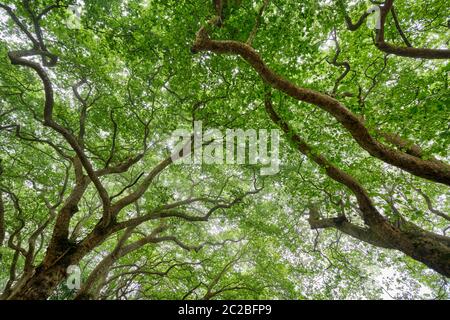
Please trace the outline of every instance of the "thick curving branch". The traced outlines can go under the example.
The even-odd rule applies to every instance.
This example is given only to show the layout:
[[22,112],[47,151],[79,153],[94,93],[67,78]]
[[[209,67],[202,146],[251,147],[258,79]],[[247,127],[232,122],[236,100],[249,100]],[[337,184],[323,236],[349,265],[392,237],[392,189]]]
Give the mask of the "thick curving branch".
[[[365,223],[374,234],[374,236],[385,243],[383,247],[388,245],[425,264],[436,271],[446,276],[450,276],[450,264],[447,260],[450,253],[450,247],[448,244],[448,238],[435,235],[409,223],[410,228],[407,230],[403,230],[398,227],[391,224],[377,209],[365,189],[356,179],[334,165],[323,156],[315,152],[312,147],[290,128],[289,124],[280,117],[273,107],[270,92],[265,95],[265,103],[266,111],[272,121],[279,126],[287,136],[291,142],[299,151],[326,171],[327,176],[350,189],[357,199],[359,209]],[[363,235],[346,226],[346,231],[351,232],[358,238],[362,240]],[[320,221],[313,213],[313,225],[321,226]],[[341,223],[345,222],[343,217],[339,217],[333,223]],[[326,221],[328,227],[331,221]],[[372,238],[370,243],[375,244]]]
[[[58,124],[53,118],[54,94],[51,80],[43,67],[40,64],[24,58],[31,56],[42,56],[45,65],[50,66],[54,66],[57,61],[57,57],[47,51],[44,42],[41,28],[39,22],[40,18],[38,19],[29,6],[29,1],[26,0],[22,2],[33,19],[35,30],[38,40],[31,34],[23,23],[19,20],[10,7],[0,4],[1,8],[5,9],[16,24],[28,37],[33,42],[33,49],[29,50],[20,50],[8,52],[8,56],[12,64],[26,67],[35,71],[41,80],[44,88],[45,99],[44,108],[44,120],[43,124],[53,129],[62,135],[76,153],[89,177],[91,179],[99,194],[103,204],[104,219],[105,223],[109,223],[110,217],[110,201],[108,193],[100,181],[87,157],[77,139],[71,132],[64,127]],[[50,7],[46,13],[47,13],[54,7]]]
[[370,244],[381,248],[394,249],[394,248],[390,243],[386,242],[371,230],[369,228],[365,228],[352,224],[348,220],[345,216],[341,216],[333,218],[321,218],[318,209],[312,206],[310,209],[308,221],[310,225],[311,229],[320,229],[333,228],[338,230],[354,238]]
[[12,64],[24,66],[34,70],[40,78],[43,84],[45,96],[44,111],[44,125],[53,129],[62,135],[76,153],[80,160],[89,177],[92,181],[98,192],[102,200],[105,217],[109,217],[110,202],[109,195],[96,174],[91,164],[75,136],[68,130],[54,121],[53,117],[54,95],[51,81],[46,72],[38,63],[26,59],[23,57],[38,54],[42,54],[42,52],[34,50],[26,50],[24,51],[10,51],[8,55]]
[[334,98],[314,90],[300,87],[277,74],[268,67],[257,52],[250,46],[242,42],[226,40],[211,40],[206,32],[207,31],[203,28],[198,31],[196,40],[192,48],[192,52],[210,51],[216,53],[238,55],[248,62],[267,84],[300,101],[306,102],[317,106],[331,115],[344,126],[358,144],[371,155],[387,163],[409,172],[414,175],[433,181],[445,184],[450,186],[450,166],[446,164],[436,162],[422,159],[398,150],[393,149],[381,143],[374,138],[364,124],[362,120]]

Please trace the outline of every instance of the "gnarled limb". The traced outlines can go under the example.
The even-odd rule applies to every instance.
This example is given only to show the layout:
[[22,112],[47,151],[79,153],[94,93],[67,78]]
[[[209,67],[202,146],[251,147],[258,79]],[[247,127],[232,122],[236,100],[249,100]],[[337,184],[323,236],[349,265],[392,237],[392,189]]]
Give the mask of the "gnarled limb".
[[[357,200],[359,209],[365,223],[378,239],[380,239],[388,245],[425,264],[436,271],[446,276],[450,276],[450,265],[448,258],[450,251],[450,247],[448,244],[448,238],[433,234],[409,223],[406,230],[402,229],[391,224],[376,208],[364,187],[354,178],[331,163],[323,156],[315,152],[311,146],[306,143],[303,139],[290,128],[289,124],[280,117],[273,107],[270,92],[265,95],[265,103],[266,111],[273,122],[279,126],[298,150],[312,161],[324,169],[326,174],[335,181],[344,185],[351,190]],[[346,231],[352,232],[361,237],[361,234],[357,233],[355,229],[346,228]],[[342,216],[335,222],[340,223],[345,222]],[[313,219],[313,224],[319,219]]]
[[394,0],[386,0],[383,5],[380,9],[380,29],[378,29],[376,35],[375,44],[377,48],[384,52],[401,56],[414,58],[433,59],[450,59],[450,50],[446,49],[433,49],[423,48],[405,47],[401,47],[395,46],[385,41],[385,27],[386,19],[388,14],[391,10],[393,6]]
[[362,15],[361,15],[356,23],[353,23],[351,18],[348,14],[346,10],[345,5],[343,0],[338,0],[337,3],[344,15],[344,18],[348,29],[352,31],[355,31],[359,29],[363,24],[366,20],[370,13],[366,12]]
[[102,200],[105,218],[107,222],[109,218],[109,210],[110,202],[108,194],[106,190],[100,181],[82,148],[78,142],[76,137],[68,130],[54,121],[53,116],[54,97],[52,84],[45,70],[37,63],[23,58],[25,56],[40,54],[40,52],[32,52],[28,51],[10,51],[8,54],[12,64],[24,66],[33,69],[39,76],[44,86],[45,97],[44,112],[44,124],[62,135],[73,149],[76,153],[80,160],[89,177],[95,186]]
[[338,230],[354,238],[378,247],[390,249],[395,249],[392,245],[386,242],[371,230],[369,228],[365,228],[355,225],[348,221],[345,216],[341,216],[333,218],[321,218],[318,209],[314,207],[310,207],[308,221],[310,225],[311,229],[320,229],[333,228]]
[[217,53],[239,55],[250,64],[266,83],[275,88],[298,100],[312,104],[319,107],[330,114],[346,128],[358,144],[373,156],[387,163],[409,172],[414,175],[433,181],[445,184],[450,186],[450,166],[419,158],[401,151],[393,149],[377,141],[370,133],[368,129],[360,118],[354,114],[337,100],[327,95],[313,90],[300,87],[293,83],[285,79],[271,70],[264,62],[258,53],[250,46],[242,42],[227,40],[211,40],[205,29],[203,27],[198,31],[196,40],[192,48],[192,52],[209,51]]
[[336,31],[334,28],[333,33],[333,40],[335,43],[336,49],[335,54],[332,60],[331,61],[327,60],[327,62],[337,67],[344,67],[344,70],[338,78],[336,79],[335,84],[332,91],[331,96],[335,97],[337,93],[338,88],[341,82],[347,75],[350,72],[351,68],[349,62],[347,61],[338,62],[337,60],[341,52],[341,49],[337,38]]
[[[386,53],[404,57],[428,59],[450,59],[450,50],[446,49],[440,49],[418,48],[413,47],[406,37],[400,26],[397,15],[393,6],[394,0],[386,0],[383,5],[380,5],[380,29],[377,29],[376,34],[375,44],[377,48]],[[385,41],[385,28],[386,18],[389,12],[391,12],[398,32],[407,47],[395,46]],[[349,30],[354,31],[358,29],[364,22],[369,15],[369,13],[365,12],[354,25],[346,10],[343,0],[339,0],[338,4],[343,12],[346,23]]]

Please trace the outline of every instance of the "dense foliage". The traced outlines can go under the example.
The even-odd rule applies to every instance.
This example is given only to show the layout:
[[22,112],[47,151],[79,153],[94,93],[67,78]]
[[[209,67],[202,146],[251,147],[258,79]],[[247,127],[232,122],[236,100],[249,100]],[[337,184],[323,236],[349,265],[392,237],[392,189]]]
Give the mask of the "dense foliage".
[[[17,1],[0,2],[0,289],[2,299],[321,299],[397,298],[449,299],[450,239],[446,235],[449,229],[450,142],[449,40],[448,2],[443,0],[387,0],[379,6],[381,29],[374,28],[377,18],[365,11],[376,3],[362,1],[292,0],[153,0]],[[168,139],[175,129],[191,129],[195,121],[202,121],[203,129],[280,129],[280,171],[274,175],[260,175],[260,165],[173,164]],[[81,290],[67,287],[68,267],[81,267]],[[67,9],[82,8],[80,16]]]

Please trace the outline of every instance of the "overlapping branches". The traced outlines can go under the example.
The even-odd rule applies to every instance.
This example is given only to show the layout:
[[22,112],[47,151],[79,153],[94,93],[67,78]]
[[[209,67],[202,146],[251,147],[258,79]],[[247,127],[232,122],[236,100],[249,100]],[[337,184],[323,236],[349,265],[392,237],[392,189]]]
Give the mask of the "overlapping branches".
[[[412,46],[412,45],[401,28],[397,13],[393,5],[395,0],[386,0],[383,4],[379,6],[380,10],[379,23],[380,28],[376,30],[375,44],[377,48],[386,53],[404,57],[428,59],[450,59],[450,50],[446,49],[417,48]],[[405,47],[397,46],[385,41],[386,20],[389,13],[391,13],[393,18],[396,29],[405,44]],[[348,14],[343,0],[339,0],[338,3],[344,15],[348,30],[354,31],[358,29],[365,21],[370,14],[366,12],[362,14],[356,23],[352,23],[352,19]]]
[[396,149],[393,149],[381,143],[373,137],[361,119],[334,98],[314,90],[303,88],[293,83],[272,71],[265,63],[259,54],[250,46],[241,42],[229,40],[211,40],[205,28],[202,28],[198,31],[196,40],[192,47],[192,52],[209,51],[224,54],[238,55],[248,62],[266,83],[274,88],[279,90],[298,100],[312,104],[319,107],[334,117],[352,136],[359,145],[373,156],[385,162],[409,172],[420,177],[445,184],[450,186],[450,166],[443,163],[438,163],[417,157]]

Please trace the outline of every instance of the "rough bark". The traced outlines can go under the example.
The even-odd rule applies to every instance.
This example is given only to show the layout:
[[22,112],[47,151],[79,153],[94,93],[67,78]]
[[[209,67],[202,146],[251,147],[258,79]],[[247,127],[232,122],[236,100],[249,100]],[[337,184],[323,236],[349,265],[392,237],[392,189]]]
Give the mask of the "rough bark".
[[[67,277],[67,268],[71,265],[78,265],[81,260],[93,249],[102,243],[109,235],[100,222],[99,222],[87,238],[79,244],[70,244],[62,240],[57,249],[47,250],[47,254],[42,263],[34,269],[33,274],[22,283],[14,288],[11,293],[7,298],[9,300],[43,300],[48,298],[53,292],[57,285]],[[58,251],[58,255],[54,254]]]

